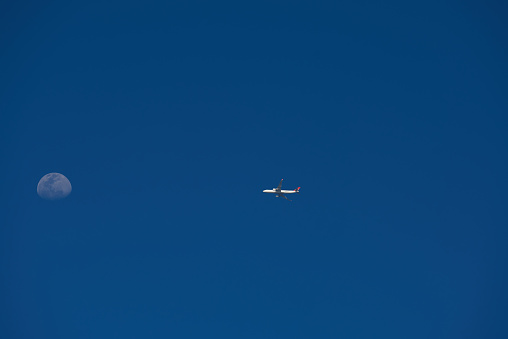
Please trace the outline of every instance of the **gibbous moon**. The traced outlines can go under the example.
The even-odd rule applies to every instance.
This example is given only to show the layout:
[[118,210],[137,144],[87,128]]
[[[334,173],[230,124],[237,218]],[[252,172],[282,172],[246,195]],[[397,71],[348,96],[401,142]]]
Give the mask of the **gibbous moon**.
[[49,173],[42,177],[39,182],[37,188],[37,192],[40,197],[44,199],[51,200],[56,200],[64,198],[68,196],[72,192],[72,187],[70,182],[64,175],[57,173]]

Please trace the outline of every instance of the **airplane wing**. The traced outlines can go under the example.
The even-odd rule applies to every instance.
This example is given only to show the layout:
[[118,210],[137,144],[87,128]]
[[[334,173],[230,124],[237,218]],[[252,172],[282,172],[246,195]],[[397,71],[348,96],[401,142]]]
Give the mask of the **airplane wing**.
[[293,201],[289,199],[283,194],[279,194],[279,196],[284,198],[289,201]]
[[283,179],[282,178],[277,188],[277,190],[280,190],[281,188]]

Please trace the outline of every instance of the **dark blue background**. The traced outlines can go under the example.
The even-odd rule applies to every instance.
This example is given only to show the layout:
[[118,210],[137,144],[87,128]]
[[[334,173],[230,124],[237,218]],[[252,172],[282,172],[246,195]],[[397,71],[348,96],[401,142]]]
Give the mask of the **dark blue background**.
[[[327,3],[239,2],[13,1],[0,4],[0,177],[0,338],[508,338],[507,126],[508,92],[507,7],[500,1],[475,2],[471,1],[339,1]],[[48,172],[62,172],[73,184],[73,193],[65,200],[49,202],[36,196],[37,181]],[[302,188],[292,203],[260,192],[275,187],[283,177],[286,189]]]

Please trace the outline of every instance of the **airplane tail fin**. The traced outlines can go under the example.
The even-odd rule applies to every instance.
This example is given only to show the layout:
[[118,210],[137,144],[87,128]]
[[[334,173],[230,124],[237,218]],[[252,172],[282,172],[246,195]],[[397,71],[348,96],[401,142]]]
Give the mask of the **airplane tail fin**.
[[296,193],[301,193],[299,191],[301,187],[299,187],[296,189],[295,190]]

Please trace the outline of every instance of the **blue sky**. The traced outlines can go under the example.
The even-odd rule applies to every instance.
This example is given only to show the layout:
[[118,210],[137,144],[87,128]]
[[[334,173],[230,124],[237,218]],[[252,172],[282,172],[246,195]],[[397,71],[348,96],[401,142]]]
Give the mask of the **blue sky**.
[[[507,125],[508,94],[507,7],[500,2],[427,1],[423,3],[358,1],[307,3],[283,2],[134,2],[130,1],[40,2],[23,1],[0,4],[0,177],[0,337],[5,338],[340,338],[506,338],[508,306]],[[44,201],[36,195],[37,181],[49,172],[60,172],[70,179],[74,191],[63,201]],[[275,187],[283,177],[285,189],[303,187],[292,203],[260,192]]]

